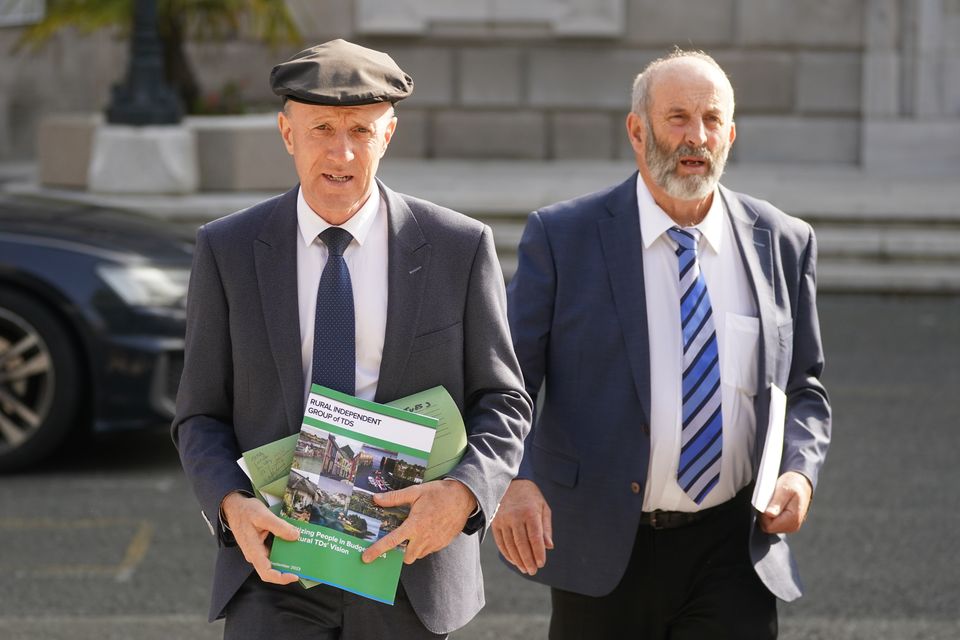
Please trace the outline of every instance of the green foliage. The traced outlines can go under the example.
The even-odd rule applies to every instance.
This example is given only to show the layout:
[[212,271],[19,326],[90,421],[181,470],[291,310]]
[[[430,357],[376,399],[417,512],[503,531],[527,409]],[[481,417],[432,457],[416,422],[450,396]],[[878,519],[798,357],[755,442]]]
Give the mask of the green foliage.
[[90,33],[104,28],[120,26],[129,30],[132,18],[133,0],[47,0],[44,20],[25,30],[15,47],[26,45],[37,48],[62,29],[69,27],[75,27],[83,33]]
[[[300,44],[301,36],[284,0],[156,0],[158,30],[164,46],[165,75],[178,93],[183,104],[193,113],[241,113],[244,109],[241,85],[229,82],[217,92],[203,94],[186,54],[185,42],[191,39],[202,42],[218,42],[245,36],[259,40],[271,47],[287,44]],[[85,35],[102,29],[111,29],[128,36],[133,24],[135,0],[47,0],[45,17],[42,21],[26,29],[14,46],[14,51],[26,46],[36,50],[63,29],[74,28]]]
[[[283,0],[157,0],[158,21],[163,40],[193,38],[206,41],[220,41],[235,37],[245,31],[251,36],[271,46],[301,43],[301,35]],[[135,0],[47,0],[45,19],[24,31],[16,47],[25,45],[37,48],[62,29],[74,27],[84,34],[106,28],[115,28],[128,33],[132,23]]]

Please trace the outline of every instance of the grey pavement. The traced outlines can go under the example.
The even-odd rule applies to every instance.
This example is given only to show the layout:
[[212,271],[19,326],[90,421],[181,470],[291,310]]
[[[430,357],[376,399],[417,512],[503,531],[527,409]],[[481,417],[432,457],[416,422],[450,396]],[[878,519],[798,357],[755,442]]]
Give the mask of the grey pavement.
[[[807,525],[792,540],[809,593],[798,602],[781,607],[781,637],[787,640],[952,640],[960,637],[960,568],[955,547],[960,523],[960,467],[955,462],[960,446],[960,407],[955,394],[960,385],[960,297],[821,295],[820,305],[828,363],[825,377],[835,410],[834,440]],[[0,478],[0,638],[65,640],[218,638],[222,627],[205,623],[213,547],[163,427],[156,431],[105,437],[69,451],[32,472]],[[454,639],[515,640],[544,637],[549,612],[547,590],[515,576],[499,563],[489,540],[483,545],[488,607]]]

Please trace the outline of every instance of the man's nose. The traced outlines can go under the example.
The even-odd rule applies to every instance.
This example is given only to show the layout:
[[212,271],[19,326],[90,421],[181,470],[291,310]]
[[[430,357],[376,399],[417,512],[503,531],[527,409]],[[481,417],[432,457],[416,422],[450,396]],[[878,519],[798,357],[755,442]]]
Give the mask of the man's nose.
[[686,129],[686,136],[687,144],[695,148],[703,146],[707,140],[706,130],[701,119],[692,118],[688,123]]
[[342,134],[336,136],[330,143],[327,148],[327,156],[329,160],[340,162],[351,162],[354,158],[354,152],[352,143],[348,136]]

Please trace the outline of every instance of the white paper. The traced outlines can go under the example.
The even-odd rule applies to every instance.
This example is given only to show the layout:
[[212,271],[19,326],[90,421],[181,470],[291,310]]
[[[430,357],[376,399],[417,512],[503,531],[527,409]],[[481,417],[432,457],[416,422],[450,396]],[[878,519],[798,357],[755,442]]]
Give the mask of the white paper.
[[271,507],[283,501],[279,498],[267,493],[262,493],[263,498],[266,500],[268,507]]
[[248,478],[252,481],[252,477],[246,462],[242,456],[237,459],[237,463]]
[[787,398],[784,392],[775,385],[770,386],[769,419],[762,454],[751,502],[759,512],[765,511],[773,495],[777,480],[779,476],[783,448]]

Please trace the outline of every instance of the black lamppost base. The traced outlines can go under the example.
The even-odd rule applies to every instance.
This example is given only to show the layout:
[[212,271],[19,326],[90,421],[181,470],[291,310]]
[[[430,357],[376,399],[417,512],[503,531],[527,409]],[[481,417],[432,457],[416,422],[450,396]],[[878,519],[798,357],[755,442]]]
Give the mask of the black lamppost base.
[[139,126],[152,125],[166,125],[177,124],[182,120],[183,111],[176,95],[166,87],[150,86],[133,86],[129,82],[115,85],[112,89],[112,100],[106,111],[107,122],[111,124],[122,124]]
[[134,17],[134,29],[131,39],[130,61],[125,82],[113,86],[111,102],[106,111],[107,122],[111,124],[146,125],[179,124],[183,114],[183,109],[177,96],[164,80],[162,46],[157,29],[155,0],[137,0]]

